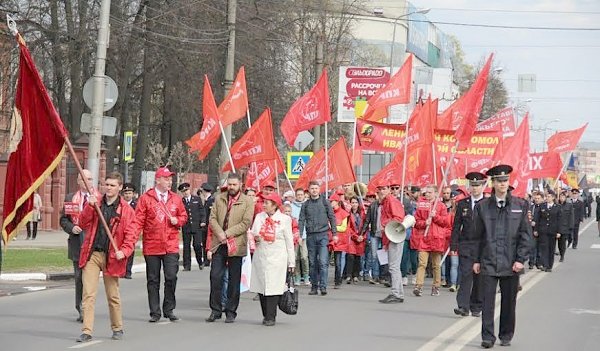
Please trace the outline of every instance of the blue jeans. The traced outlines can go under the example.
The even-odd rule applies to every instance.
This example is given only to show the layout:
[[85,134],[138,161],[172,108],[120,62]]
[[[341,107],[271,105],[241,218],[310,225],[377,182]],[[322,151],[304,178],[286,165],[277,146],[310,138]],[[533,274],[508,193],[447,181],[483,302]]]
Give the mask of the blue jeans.
[[345,268],[345,264],[346,252],[336,251],[334,253],[335,268],[334,283],[337,285],[341,284],[344,276]]
[[370,248],[371,254],[371,262],[372,278],[374,279],[378,279],[379,277],[380,272],[379,267],[379,261],[377,255],[377,251],[381,245],[381,238],[373,236],[371,238]]
[[371,259],[370,240],[367,246],[366,246],[364,255],[361,256],[361,268],[363,273],[362,276],[364,277],[368,277],[371,269],[371,263],[372,257]]
[[329,240],[327,231],[324,233],[307,233],[307,240],[306,238],[309,261],[309,272],[312,289],[327,289],[329,258],[328,246]]

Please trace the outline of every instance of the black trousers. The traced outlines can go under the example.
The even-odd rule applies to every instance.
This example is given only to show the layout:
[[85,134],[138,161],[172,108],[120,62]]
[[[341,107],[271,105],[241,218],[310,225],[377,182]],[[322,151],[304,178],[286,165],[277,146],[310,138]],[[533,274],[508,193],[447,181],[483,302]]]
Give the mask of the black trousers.
[[241,275],[242,257],[231,257],[227,255],[227,249],[226,245],[221,245],[213,255],[211,263],[210,280],[210,297],[209,303],[213,314],[221,316],[222,310],[222,294],[223,276],[227,268],[229,271],[229,277],[227,291],[227,302],[225,306],[225,311],[226,315],[236,317],[240,296],[240,285]]
[[26,225],[27,231],[27,238],[35,239],[37,235],[38,227],[38,223],[37,221],[31,222],[33,221],[28,221]]
[[538,238],[538,245],[539,257],[538,264],[545,268],[549,268],[550,260],[549,262],[549,257],[548,253],[550,250],[551,243],[550,242],[551,234],[545,233],[540,232]]
[[128,260],[126,267],[126,277],[131,277],[132,273],[132,268],[134,260],[135,252],[135,247],[131,255]]
[[[574,224],[574,226],[572,235],[572,246],[573,248],[577,248],[578,242],[579,232],[580,222],[578,222]],[[571,241],[569,241],[569,245],[571,242]]]
[[476,312],[482,312],[482,304],[480,274],[473,274],[473,265],[474,261],[472,257],[460,255],[459,258],[459,264],[460,276],[459,287],[456,298],[458,307],[467,311]]
[[556,234],[553,235],[548,233],[547,238],[548,245],[547,246],[547,251],[545,252],[547,265],[544,267],[552,269],[550,268],[552,268],[554,264],[555,252],[557,244]]
[[346,257],[345,270],[346,268],[346,277],[354,278],[358,278],[360,271],[360,267],[361,257],[358,255],[351,254],[347,254]]
[[567,240],[568,234],[562,234],[560,238],[558,240],[558,247],[561,258],[564,259],[565,254],[566,252]]
[[200,238],[202,243],[202,247],[204,248],[202,251],[202,261],[206,267],[210,265],[210,263],[207,257],[206,246],[207,241],[208,231],[207,227],[201,227],[200,230]]
[[145,255],[148,298],[150,313],[151,317],[161,317],[160,300],[160,289],[161,265],[164,275],[164,297],[162,307],[163,316],[171,315],[176,306],[176,302],[175,295],[177,279],[177,274],[179,267],[179,253],[171,253],[163,255]]
[[77,261],[73,261],[74,276],[75,284],[75,306],[77,311],[81,314],[82,296],[83,289],[82,276],[82,271],[80,267],[79,269],[79,262]]
[[494,330],[494,319],[496,291],[499,282],[501,297],[501,304],[500,323],[498,337],[501,340],[505,340],[510,341],[513,337],[515,329],[516,315],[516,301],[519,283],[519,276],[515,275],[498,277],[497,276],[481,275],[481,279],[483,298],[482,323],[482,340],[494,342],[496,341]]
[[202,265],[202,260],[203,250],[201,234],[198,232],[183,232],[183,266],[186,270],[191,268],[191,252],[190,245],[194,246],[193,247],[194,251],[198,265]]
[[276,295],[266,296],[262,294],[259,294],[260,302],[263,316],[265,320],[270,320],[275,321],[277,313],[278,304],[281,297],[281,295]]

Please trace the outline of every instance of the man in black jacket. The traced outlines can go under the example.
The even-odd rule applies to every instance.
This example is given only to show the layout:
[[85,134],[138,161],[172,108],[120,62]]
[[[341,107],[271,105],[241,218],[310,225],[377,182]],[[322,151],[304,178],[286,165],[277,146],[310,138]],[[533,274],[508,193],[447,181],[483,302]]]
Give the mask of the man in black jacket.
[[574,223],[572,235],[568,240],[568,246],[572,246],[573,249],[577,249],[578,244],[579,228],[580,224],[584,218],[584,206],[583,202],[579,198],[580,190],[575,188],[571,190],[571,201],[573,205],[574,217]]
[[494,311],[497,285],[500,284],[501,300],[500,326],[498,335],[502,346],[509,346],[515,331],[516,309],[516,300],[519,284],[519,274],[523,271],[524,263],[528,258],[531,242],[531,227],[527,216],[528,206],[525,200],[512,196],[508,190],[509,175],[512,170],[512,166],[504,165],[499,165],[487,170],[486,175],[491,178],[494,191],[491,197],[482,200],[476,204],[474,212],[474,237],[477,241],[473,270],[475,274],[480,274],[483,298],[482,323],[482,348],[492,348],[496,340],[494,329]]
[[309,269],[310,281],[312,285],[309,295],[317,295],[318,288],[323,296],[327,294],[327,288],[329,257],[328,248],[329,238],[328,234],[331,229],[334,241],[338,240],[336,229],[336,221],[331,204],[324,196],[320,194],[320,186],[318,182],[314,181],[309,181],[309,191],[310,197],[304,202],[300,211],[298,223],[300,234],[306,229],[306,238],[309,260]]
[[561,207],[561,215],[559,225],[559,233],[561,233],[560,237],[558,240],[558,245],[560,256],[560,262],[564,261],[566,249],[566,243],[567,239],[573,231],[574,222],[574,218],[573,205],[568,200],[568,195],[566,192],[562,192],[559,197],[559,203]]
[[213,194],[215,190],[213,186],[208,183],[203,183],[198,191],[198,196],[200,197],[205,214],[205,222],[200,223],[200,230],[203,250],[202,251],[202,261],[205,267],[209,267],[210,263],[207,257],[207,249],[206,245],[208,234],[208,229],[207,222],[210,217],[211,209],[214,203],[214,198]]
[[200,198],[191,194],[190,185],[189,183],[183,183],[178,186],[178,190],[180,191],[185,209],[188,215],[188,219],[182,228],[183,242],[183,263],[184,271],[191,271],[191,253],[190,244],[192,244],[200,270],[202,270],[204,266],[202,261],[203,253],[202,240],[200,230],[201,230],[200,223],[206,223],[206,214]]
[[468,316],[470,311],[475,318],[480,316],[482,308],[482,300],[480,290],[480,282],[479,275],[473,273],[473,265],[478,242],[473,236],[473,211],[476,204],[483,199],[483,189],[487,178],[484,174],[477,172],[470,172],[465,176],[469,181],[471,196],[462,200],[457,203],[451,239],[451,245],[450,250],[454,252],[458,251],[460,276],[459,289],[456,298],[458,308],[453,309],[455,314],[463,316]]
[[[135,185],[131,183],[124,183],[123,185],[122,196],[125,201],[135,210],[137,203],[136,199],[134,199],[134,194],[136,190]],[[134,250],[128,260],[126,268],[126,273],[124,277],[126,279],[132,279],[132,268],[135,254],[135,250]]]
[[561,219],[561,212],[560,205],[555,204],[555,193],[551,190],[549,190],[546,195],[546,202],[542,204],[534,217],[535,226],[533,229],[538,238],[540,257],[539,268],[544,271],[551,272],[553,267],[556,244],[556,239],[560,237],[562,233],[559,232],[559,223]]

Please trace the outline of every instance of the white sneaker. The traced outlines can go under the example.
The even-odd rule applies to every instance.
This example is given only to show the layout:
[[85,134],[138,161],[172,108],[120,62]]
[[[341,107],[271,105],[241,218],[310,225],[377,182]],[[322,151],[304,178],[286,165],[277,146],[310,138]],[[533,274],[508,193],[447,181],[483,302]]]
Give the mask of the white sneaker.
[[403,286],[407,286],[408,284],[408,277],[402,277],[402,284]]
[[413,275],[411,278],[411,283],[412,285],[416,285],[416,276]]

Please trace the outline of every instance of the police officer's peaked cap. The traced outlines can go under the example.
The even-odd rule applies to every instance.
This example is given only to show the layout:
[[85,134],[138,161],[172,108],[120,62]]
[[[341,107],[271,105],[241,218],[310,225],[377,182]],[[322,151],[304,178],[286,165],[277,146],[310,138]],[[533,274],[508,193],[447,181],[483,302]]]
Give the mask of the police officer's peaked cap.
[[131,183],[125,183],[124,182],[122,192],[131,191],[135,192],[136,190],[135,185]]
[[470,185],[482,185],[485,181],[487,179],[486,175],[483,174],[479,172],[471,172],[467,174],[466,175],[466,179],[469,180]]
[[490,168],[486,173],[487,176],[492,178],[492,180],[496,179],[494,180],[504,181],[509,179],[509,176],[513,169],[510,165],[497,165],[497,166]]
[[187,183],[183,183],[178,186],[178,190],[180,191],[184,191],[190,188],[190,184],[186,182]]
[[208,192],[214,192],[215,189],[214,188],[211,184],[207,183],[203,183],[201,186],[201,189]]

